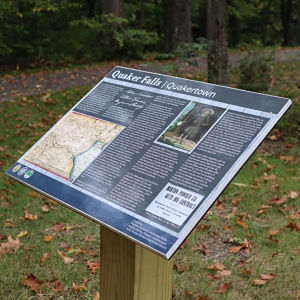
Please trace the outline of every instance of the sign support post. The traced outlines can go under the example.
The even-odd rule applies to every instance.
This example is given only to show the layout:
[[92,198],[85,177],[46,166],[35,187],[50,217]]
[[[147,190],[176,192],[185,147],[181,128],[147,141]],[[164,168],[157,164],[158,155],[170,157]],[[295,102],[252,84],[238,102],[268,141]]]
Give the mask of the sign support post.
[[100,247],[101,261],[100,290],[101,300],[171,300],[172,294],[172,281],[173,259],[167,260],[118,234],[102,226],[101,229],[101,242]]

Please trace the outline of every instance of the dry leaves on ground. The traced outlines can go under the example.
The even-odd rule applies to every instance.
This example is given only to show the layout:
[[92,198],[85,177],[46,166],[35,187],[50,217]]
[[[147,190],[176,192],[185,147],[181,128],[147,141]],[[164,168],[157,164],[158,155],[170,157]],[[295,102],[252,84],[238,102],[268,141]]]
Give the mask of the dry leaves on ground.
[[27,277],[25,281],[21,283],[24,285],[30,288],[31,288],[36,294],[42,285],[44,283],[38,279],[32,274],[28,275],[27,276]]
[[1,243],[0,246],[0,256],[4,254],[10,253],[12,251],[17,251],[23,245],[20,241],[18,237],[14,240],[11,236],[8,236],[8,242]]

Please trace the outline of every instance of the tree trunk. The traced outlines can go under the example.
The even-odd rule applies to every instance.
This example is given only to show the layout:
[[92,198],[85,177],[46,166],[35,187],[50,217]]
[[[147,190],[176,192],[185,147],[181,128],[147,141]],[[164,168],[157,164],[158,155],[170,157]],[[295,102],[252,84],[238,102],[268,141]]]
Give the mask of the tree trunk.
[[213,83],[222,84],[228,84],[228,52],[227,29],[227,0],[207,0],[207,29],[208,51],[207,55],[208,65],[208,81]]
[[291,41],[291,30],[292,13],[292,0],[281,0],[281,20],[283,28],[283,41],[282,46],[286,46],[290,45]]
[[88,16],[89,18],[93,18],[95,16],[95,12],[96,0],[86,0],[86,2],[88,10]]
[[102,14],[109,14],[111,13],[115,15],[120,17],[124,17],[125,15],[125,13],[124,0],[102,0]]
[[165,43],[166,50],[169,51],[177,48],[181,43],[187,43],[192,41],[191,20],[190,4],[190,0],[165,0],[165,19],[167,22],[165,25],[166,34]]

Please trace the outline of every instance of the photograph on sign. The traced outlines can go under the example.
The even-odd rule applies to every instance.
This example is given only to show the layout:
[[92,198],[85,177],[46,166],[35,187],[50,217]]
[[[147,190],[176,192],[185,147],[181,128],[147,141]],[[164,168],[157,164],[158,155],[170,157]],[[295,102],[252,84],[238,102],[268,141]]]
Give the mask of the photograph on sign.
[[186,151],[191,152],[208,130],[213,126],[225,109],[217,107],[207,105],[195,102],[191,102],[184,110],[180,115],[167,129],[158,140],[160,142]]
[[274,126],[292,103],[289,99],[239,90],[206,83],[121,67],[116,67],[105,77],[64,116],[7,171],[8,175],[27,186],[53,199],[83,215],[168,259],[171,257]]

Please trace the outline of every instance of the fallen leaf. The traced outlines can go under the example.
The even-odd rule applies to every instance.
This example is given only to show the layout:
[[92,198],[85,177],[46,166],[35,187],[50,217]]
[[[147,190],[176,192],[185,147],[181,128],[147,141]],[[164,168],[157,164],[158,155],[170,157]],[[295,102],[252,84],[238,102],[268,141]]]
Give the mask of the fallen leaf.
[[5,222],[4,225],[5,228],[10,228],[15,226],[15,223],[13,222]]
[[231,253],[237,253],[246,246],[243,245],[242,243],[242,245],[231,247],[230,250]]
[[198,247],[193,250],[195,251],[199,251],[205,255],[208,255],[211,251],[207,249],[207,247],[203,244],[201,243],[197,246]]
[[232,284],[230,283],[226,283],[222,285],[217,288],[216,291],[218,293],[225,293]]
[[85,236],[84,239],[84,241],[94,241],[95,239],[95,237],[87,236]]
[[61,291],[62,289],[62,285],[58,279],[53,279],[55,280],[50,281],[50,285],[54,288],[54,292],[57,293]]
[[231,202],[234,206],[238,206],[239,204],[243,199],[244,198],[240,197],[238,198],[231,201]]
[[78,285],[73,282],[73,288],[76,293],[81,290],[87,290],[86,284],[88,280],[87,279],[85,276],[83,279],[83,282],[79,285]]
[[192,296],[193,294],[191,291],[187,290],[185,290],[185,295],[188,296]]
[[276,195],[274,198],[268,201],[269,204],[273,204],[280,205],[284,203],[288,200],[288,196],[283,196],[280,198],[279,199]]
[[291,222],[285,227],[288,228],[292,231],[293,230],[299,231],[300,229],[297,225],[296,223],[292,222]]
[[295,161],[295,158],[292,156],[290,156],[280,155],[279,158],[286,163],[293,162]]
[[175,271],[179,272],[177,273],[182,273],[186,270],[186,266],[184,265],[178,265],[175,263],[174,262],[174,267],[173,267]]
[[8,236],[8,242],[2,243],[0,245],[0,255],[10,253],[12,251],[16,251],[23,245],[20,241],[18,237],[14,241],[11,236]]
[[22,231],[16,236],[19,238],[26,236],[28,233],[27,231]]
[[276,277],[273,273],[269,273],[271,274],[261,274],[261,279],[264,280],[268,280],[272,279]]
[[245,275],[250,276],[251,274],[251,270],[247,269],[248,268],[243,268],[242,270]]
[[243,222],[241,218],[239,218],[236,220],[236,224],[237,224],[245,228],[248,228],[248,226],[244,221]]
[[265,280],[259,279],[255,279],[254,282],[254,284],[258,286],[259,285],[263,285],[267,282]]
[[28,220],[33,221],[38,219],[38,216],[37,215],[33,215],[33,214],[27,212],[29,211],[25,210],[25,214],[23,218],[24,220]]
[[85,264],[87,264],[87,268],[92,271],[93,274],[97,274],[96,273],[100,266],[100,263],[98,262],[91,262],[89,261]]
[[291,191],[288,196],[288,197],[292,199],[296,199],[298,197],[298,193],[294,191]]
[[57,223],[54,227],[53,225],[53,230],[56,232],[65,232],[66,230],[65,225],[61,224],[62,223]]
[[41,266],[44,266],[49,257],[49,255],[46,251],[46,253],[44,253],[42,258],[41,261]]
[[93,300],[100,300],[100,294],[97,290],[95,297],[94,296]]
[[223,276],[230,276],[232,272],[229,270],[221,270],[217,272],[218,275]]
[[269,230],[269,235],[272,236],[276,235],[281,231],[277,229],[273,229],[275,230]]
[[76,260],[73,258],[69,257],[65,256],[65,255],[62,251],[58,250],[58,253],[61,258],[62,258],[65,264],[70,264],[74,262]]
[[53,240],[54,236],[52,235],[45,235],[44,237],[44,241],[47,242],[51,242]]
[[44,283],[38,279],[32,274],[28,275],[27,276],[27,277],[25,281],[21,283],[24,285],[30,288],[31,288],[36,294],[42,285]]
[[220,263],[215,263],[217,264],[214,264],[208,267],[208,269],[215,270],[224,270],[225,268],[225,266],[224,265]]
[[213,280],[219,280],[220,278],[214,274],[210,273],[206,276],[210,279]]

